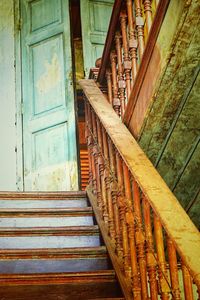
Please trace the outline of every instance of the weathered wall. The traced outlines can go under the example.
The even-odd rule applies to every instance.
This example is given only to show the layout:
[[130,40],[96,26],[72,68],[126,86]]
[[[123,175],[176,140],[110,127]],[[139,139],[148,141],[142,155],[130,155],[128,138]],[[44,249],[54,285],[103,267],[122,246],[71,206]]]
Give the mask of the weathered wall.
[[14,57],[14,13],[13,0],[0,0],[0,190],[16,190],[16,165],[15,144],[16,140],[15,123],[15,80]]

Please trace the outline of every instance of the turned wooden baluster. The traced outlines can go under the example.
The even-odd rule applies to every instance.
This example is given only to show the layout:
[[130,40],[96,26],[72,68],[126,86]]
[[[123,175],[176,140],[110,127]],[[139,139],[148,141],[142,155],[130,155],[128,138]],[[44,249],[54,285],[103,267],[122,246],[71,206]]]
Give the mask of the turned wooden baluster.
[[113,148],[113,144],[109,137],[108,140],[109,155],[110,161],[110,167],[112,176],[111,177],[111,192],[113,209],[113,213],[115,230],[115,238],[116,252],[119,258],[121,259],[124,257],[123,256],[120,239],[120,227],[119,212],[117,204],[117,192],[116,173],[116,164],[114,152],[116,151]]
[[89,184],[92,188],[92,181],[93,177],[92,172],[92,160],[91,155],[92,157],[91,151],[90,134],[88,120],[89,116],[88,118],[88,106],[89,106],[88,102],[87,102],[85,97],[84,96],[85,106],[85,117],[87,121],[86,120],[85,131],[85,136],[88,148],[88,153],[89,169]]
[[111,70],[109,69],[107,69],[106,74],[107,83],[108,95],[108,100],[111,105],[112,105],[113,101],[112,94],[112,87],[111,74]]
[[102,137],[101,126],[98,118],[95,120],[94,118],[94,123],[93,125],[94,127],[97,131],[97,137],[99,149],[98,162],[100,179],[101,187],[102,206],[103,216],[104,222],[107,223],[108,221],[108,209],[107,202],[106,185],[104,179],[104,170],[105,170],[103,154],[103,144]]
[[141,0],[135,0],[136,19],[136,23],[137,35],[138,40],[139,56],[141,62],[141,60],[143,55],[144,49],[144,22],[142,14]]
[[151,296],[151,300],[157,300],[158,298],[158,289],[157,274],[156,267],[157,269],[157,264],[155,256],[154,245],[153,237],[152,232],[151,218],[151,214],[150,205],[144,195],[143,196],[143,205],[144,225],[145,229],[146,245],[146,255],[147,267],[149,279],[150,292]]
[[97,133],[95,119],[94,111],[90,110],[89,119],[90,117],[91,129],[93,141],[93,146],[92,150],[93,162],[95,173],[95,192],[97,196],[97,203],[100,209],[101,210],[102,210],[102,206],[101,191],[100,181],[99,172],[99,168],[98,161],[99,151],[97,143]]
[[172,240],[168,238],[167,241],[168,258],[169,262],[170,274],[172,291],[173,299],[175,300],[179,300],[181,299],[181,295],[179,286],[178,271],[177,261],[176,250],[174,244]]
[[158,217],[154,214],[154,230],[156,245],[157,253],[158,265],[159,263],[158,269],[159,281],[161,292],[161,299],[164,300],[168,300],[170,291],[168,283],[169,282],[168,277],[166,265],[163,236],[162,227],[162,226]]
[[192,300],[194,299],[193,295],[192,284],[191,276],[187,268],[183,262],[182,263],[182,270],[183,280],[184,288],[185,300]]
[[130,278],[129,258],[129,251],[128,236],[126,223],[125,214],[126,209],[124,196],[123,187],[123,175],[122,160],[117,150],[116,155],[117,175],[118,187],[117,202],[119,209],[120,222],[122,235],[123,258],[124,266],[124,271],[126,276]]
[[126,220],[128,229],[128,233],[130,252],[130,263],[132,274],[132,281],[133,299],[137,300],[141,300],[141,292],[140,275],[138,265],[136,250],[135,233],[134,217],[133,213],[132,198],[131,184],[130,180],[130,176],[128,168],[124,162],[123,164],[124,181],[125,195],[127,204],[126,211]]
[[[131,76],[130,78],[131,70],[131,63],[129,55],[129,49],[127,35],[127,16],[125,12],[121,12],[120,17],[121,28],[123,45],[123,61],[125,74],[126,86],[126,95],[127,101],[130,95],[131,89]],[[126,108],[126,104],[128,103],[124,103]]]
[[107,135],[105,130],[102,125],[103,148],[103,155],[105,160],[104,162],[105,168],[104,175],[107,195],[108,213],[109,231],[110,236],[112,240],[115,240],[115,229],[114,224],[113,211],[112,198],[110,186],[111,185],[111,181],[109,169],[110,169],[109,162],[109,156],[107,140]]
[[115,36],[116,49],[117,55],[118,74],[118,80],[119,96],[121,108],[121,116],[123,116],[125,111],[125,90],[126,84],[124,78],[123,70],[122,57],[121,39],[121,35],[120,32],[117,32]]
[[113,107],[116,113],[120,116],[120,100],[118,94],[117,74],[116,60],[117,56],[115,51],[112,51],[110,55],[111,66],[112,76],[112,80],[113,98]]
[[93,135],[92,120],[92,114],[90,105],[88,104],[87,114],[88,118],[88,122],[89,126],[88,125],[89,131],[89,136],[88,141],[89,151],[91,159],[92,178],[92,186],[93,192],[96,196],[97,190],[97,182],[96,177],[98,173],[99,172],[96,172],[94,153],[93,151],[94,149],[94,145],[95,143]]
[[127,6],[128,19],[129,37],[129,47],[131,56],[132,66],[132,70],[131,68],[132,74],[132,80],[131,84],[133,85],[134,82],[137,74],[137,52],[138,42],[136,38],[135,29],[135,23],[133,15],[133,1],[131,0],[126,0]]
[[149,33],[151,28],[152,22],[152,8],[151,4],[152,0],[143,0],[144,11],[146,23],[147,33]]
[[139,265],[140,272],[141,276],[142,299],[148,299],[147,277],[147,270],[145,252],[145,238],[143,230],[142,219],[141,212],[140,197],[140,193],[139,188],[137,182],[133,179],[132,185],[133,189],[133,202],[134,206],[135,224],[135,236],[137,248],[137,254]]

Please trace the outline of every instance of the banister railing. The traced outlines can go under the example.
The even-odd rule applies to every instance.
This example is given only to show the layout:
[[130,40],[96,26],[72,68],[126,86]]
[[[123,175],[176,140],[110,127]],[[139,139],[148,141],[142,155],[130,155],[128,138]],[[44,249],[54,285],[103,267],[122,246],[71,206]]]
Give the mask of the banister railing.
[[[136,97],[135,93],[139,91],[140,84],[142,81],[144,73],[148,65],[154,45],[168,5],[170,0],[153,1],[147,0],[116,0],[114,6],[104,49],[100,68],[97,80],[98,83],[107,85],[108,99],[111,104],[118,115],[123,118],[128,102],[130,102],[133,107]],[[133,86],[137,84],[137,88]]]
[[[88,194],[95,212],[96,217],[126,299],[164,299],[200,299],[200,234],[173,194],[167,186],[128,130],[117,116],[108,102],[93,80],[81,80],[80,84],[84,91],[86,107],[86,135],[89,153],[89,161],[90,169]],[[180,288],[182,283],[185,288]]]

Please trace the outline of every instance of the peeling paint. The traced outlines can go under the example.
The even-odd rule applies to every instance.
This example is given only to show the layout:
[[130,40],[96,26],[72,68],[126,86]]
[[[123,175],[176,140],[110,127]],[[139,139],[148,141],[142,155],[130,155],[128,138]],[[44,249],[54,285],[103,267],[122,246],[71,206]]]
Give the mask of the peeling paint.
[[58,57],[56,53],[55,52],[50,63],[47,60],[44,62],[45,68],[46,69],[44,73],[38,80],[36,84],[37,89],[40,94],[48,93],[50,90],[57,86],[57,85],[61,80],[61,67],[59,63]]

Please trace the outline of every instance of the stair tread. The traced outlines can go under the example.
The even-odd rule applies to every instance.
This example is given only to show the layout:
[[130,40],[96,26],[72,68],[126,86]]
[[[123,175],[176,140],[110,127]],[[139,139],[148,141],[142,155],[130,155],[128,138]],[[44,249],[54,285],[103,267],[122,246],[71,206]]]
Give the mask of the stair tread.
[[0,199],[25,199],[23,198],[32,199],[46,199],[51,198],[55,199],[55,198],[60,200],[61,199],[66,199],[64,200],[75,198],[85,198],[86,196],[86,192],[84,191],[77,191],[59,192],[8,192],[4,191],[6,192],[0,192]]
[[82,235],[99,234],[99,228],[96,224],[91,226],[72,226],[52,227],[4,227],[0,228],[0,236],[6,236],[10,234],[19,235],[29,234],[30,235],[40,235],[45,234],[49,235],[53,234],[58,235]]
[[0,259],[8,258],[10,259],[14,258],[15,259],[16,257],[20,259],[21,256],[24,259],[31,257],[33,258],[38,257],[44,258],[49,257],[70,257],[68,258],[75,257],[83,257],[87,256],[92,257],[100,257],[107,256],[107,250],[105,246],[100,246],[96,247],[84,247],[62,248],[55,248],[37,249],[31,248],[33,249],[0,249]]
[[68,207],[66,208],[0,208],[0,217],[7,216],[18,216],[22,215],[26,216],[39,215],[46,216],[69,215],[69,216],[74,215],[93,215],[93,209],[90,207]]

